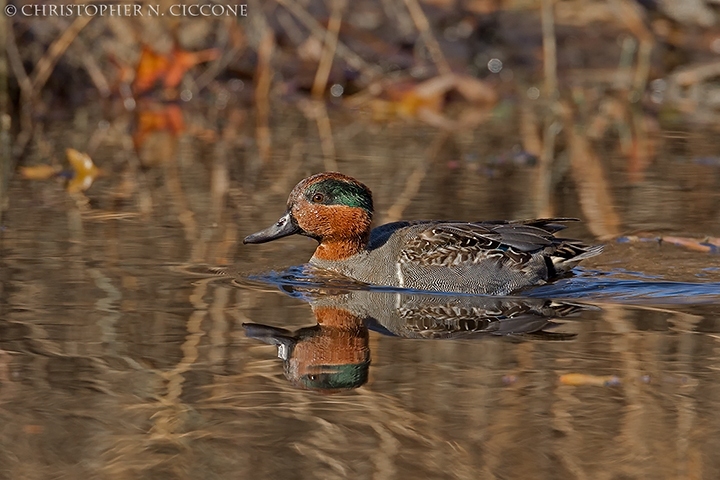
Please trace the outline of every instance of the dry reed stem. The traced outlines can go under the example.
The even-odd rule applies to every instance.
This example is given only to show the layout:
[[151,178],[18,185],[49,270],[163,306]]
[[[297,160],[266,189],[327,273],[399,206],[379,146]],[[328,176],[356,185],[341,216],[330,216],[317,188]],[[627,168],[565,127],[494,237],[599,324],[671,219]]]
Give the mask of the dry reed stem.
[[[83,65],[91,80],[102,97],[108,97],[110,94],[110,86],[95,57],[87,48],[84,41],[76,36],[69,43],[73,43],[76,50],[82,60]],[[57,18],[53,18],[53,25],[60,31],[65,30],[65,25]]]
[[33,87],[30,78],[24,68],[22,60],[17,44],[13,30],[12,22],[9,22],[6,38],[7,43],[6,48],[9,63],[22,94],[26,98],[32,98]]
[[557,53],[555,32],[554,9],[555,0],[541,0],[541,20],[543,43],[544,92],[546,98],[550,103],[544,123],[542,146],[537,172],[535,190],[536,214],[541,217],[548,217],[553,215],[553,208],[551,200],[552,178],[556,138],[559,127],[555,110],[556,102],[559,97],[557,73]]
[[276,18],[280,26],[284,31],[291,42],[297,46],[301,45],[305,40],[305,35],[288,11],[284,9],[276,9]]
[[640,6],[632,0],[609,0],[610,6],[616,16],[631,32],[641,42],[645,41],[650,43],[654,43],[654,36],[652,32],[647,26],[644,19],[644,15],[641,10]]
[[[622,446],[622,450],[633,460],[625,463],[623,470],[626,475],[637,478],[642,477],[644,460],[650,458],[650,452],[642,432],[646,425],[643,421],[643,416],[652,412],[657,405],[651,399],[648,395],[644,395],[638,384],[632,381],[625,381],[623,385],[624,398],[626,405],[620,420],[620,429],[615,441]],[[639,353],[643,334],[636,332],[627,317],[627,311],[614,305],[605,305],[603,317],[615,333],[611,347],[622,366],[622,377],[628,379],[639,378],[643,375]]]
[[649,75],[652,51],[654,47],[655,41],[653,34],[646,25],[643,14],[638,5],[633,0],[610,0],[609,2],[612,9],[618,18],[639,41],[639,45],[637,57],[637,64],[632,81],[632,92],[631,101],[639,101],[642,93],[645,89]]
[[381,4],[386,17],[389,19],[395,19],[397,26],[397,30],[401,37],[407,37],[411,36],[414,30],[413,22],[406,8],[404,8],[395,0],[381,0]]
[[208,305],[202,300],[207,291],[207,285],[215,279],[209,278],[200,280],[195,283],[196,287],[189,299],[195,309],[188,319],[186,326],[188,333],[185,337],[185,341],[180,348],[183,354],[182,358],[172,370],[160,372],[156,372],[165,381],[166,389],[165,395],[160,394],[158,400],[158,411],[152,415],[153,424],[149,432],[152,439],[176,440],[182,434],[184,419],[184,414],[188,409],[187,405],[182,401],[181,397],[185,380],[184,374],[196,363],[199,356],[198,345],[205,333],[202,329],[202,323],[207,314]]
[[321,142],[321,146],[323,153],[325,171],[337,171],[338,167],[336,159],[336,151],[331,128],[331,123],[325,105],[320,102],[316,107],[315,117]]
[[567,138],[572,176],[577,187],[581,209],[587,218],[587,225],[591,232],[600,239],[610,239],[619,235],[621,221],[615,210],[611,189],[600,160],[593,150],[587,138],[576,130],[572,116],[571,108],[565,104],[562,108]]
[[94,17],[90,16],[81,16],[76,18],[70,26],[54,41],[40,60],[33,72],[32,77],[33,94],[37,94],[45,84],[50,76],[57,62],[74,40],[82,29],[85,28]]
[[633,82],[632,86],[633,90],[633,97],[631,97],[631,101],[639,101],[642,97],[642,93],[645,91],[650,72],[652,52],[654,47],[654,41],[649,41],[641,38],[638,53],[638,57],[637,66],[633,78]]
[[[232,145],[236,140],[239,130],[244,122],[244,116],[234,109],[228,116],[228,123],[224,129],[220,140],[217,145],[216,152],[216,158],[213,164],[211,180],[212,211],[214,222],[221,226],[223,214],[227,207],[227,200],[230,189],[230,181],[228,169],[228,145]],[[223,231],[221,232],[222,238],[216,248],[211,263],[218,265],[226,265],[231,263],[230,253],[232,248],[237,244],[238,230],[237,222],[227,221],[222,224]]]
[[7,57],[11,68],[20,88],[22,100],[21,105],[21,114],[20,123],[21,131],[16,140],[20,148],[24,148],[24,144],[29,141],[32,122],[31,102],[33,97],[33,89],[32,82],[24,68],[13,30],[12,22],[9,22],[9,27],[6,34],[6,47]]
[[[679,397],[679,404],[677,410],[677,432],[676,443],[674,448],[680,460],[677,467],[677,478],[700,478],[696,474],[691,476],[690,472],[694,470],[691,463],[687,460],[691,449],[690,440],[697,426],[697,402],[696,391],[698,382],[693,377],[694,382],[688,382],[684,391]],[[697,325],[702,321],[702,317],[681,312],[673,312],[672,325],[672,330],[679,331],[677,353],[686,359],[691,359],[698,350],[697,339]]]
[[445,130],[440,130],[433,141],[429,149],[428,154],[415,168],[407,178],[404,189],[400,194],[395,202],[389,207],[384,216],[383,223],[393,222],[402,218],[404,211],[417,194],[426,175],[430,164],[437,156],[442,146],[449,137],[451,133]]
[[122,137],[122,145],[128,167],[129,178],[133,185],[132,190],[136,192],[138,209],[142,216],[147,220],[153,209],[153,202],[151,192],[146,175],[141,167],[141,162],[134,145],[132,136],[125,133]]
[[199,92],[208,86],[219,74],[225,71],[230,63],[236,59],[241,52],[245,49],[247,42],[245,36],[238,26],[229,22],[225,22],[228,37],[236,36],[236,41],[232,42],[232,46],[229,51],[222,47],[223,53],[214,61],[199,75],[195,81],[195,85]]
[[[338,39],[336,47],[336,51],[337,55],[347,62],[351,67],[360,72],[363,77],[367,80],[371,80],[382,75],[382,71],[379,67],[369,64],[340,41]],[[310,31],[310,34],[322,42],[326,37],[326,30],[301,6],[294,0],[274,0],[289,11]]]
[[204,261],[204,246],[200,240],[198,223],[193,212],[189,206],[189,202],[182,185],[178,164],[178,156],[177,139],[171,143],[172,150],[168,155],[168,160],[164,165],[164,172],[168,193],[172,198],[172,205],[177,215],[178,220],[183,227],[185,238],[192,247],[189,263],[199,263]]
[[[304,139],[298,139],[298,141],[294,142],[287,157],[287,162],[283,168],[282,173],[272,185],[269,190],[271,194],[278,195],[287,196],[287,192],[291,190],[298,180],[300,170],[303,165],[303,160],[306,146]],[[265,196],[266,192],[264,190],[256,194],[253,199],[254,204],[258,204],[261,198]]]
[[645,121],[645,116],[642,112],[631,111],[631,120],[635,137],[635,148],[631,152],[630,162],[628,162],[628,174],[630,182],[640,182],[644,180],[645,176],[645,171],[652,161],[655,151],[653,141],[649,138],[647,125]]
[[539,134],[539,121],[535,112],[532,107],[527,101],[523,101],[520,105],[519,132],[524,151],[539,158],[541,157],[543,150],[543,144]]
[[[9,109],[10,101],[7,82],[9,75],[6,46],[9,42],[9,36],[13,33],[5,27],[9,20],[4,16],[0,16],[0,25],[0,36],[0,223],[2,223],[3,212],[6,206],[6,186],[8,182],[8,178],[11,168],[11,147],[10,132],[12,120],[8,113]],[[0,0],[0,10],[5,10],[5,0]]]
[[337,171],[336,152],[332,131],[331,124],[325,104],[321,101],[312,101],[303,101],[298,104],[302,112],[308,120],[314,120],[317,126],[323,155],[324,166],[326,171]]
[[674,73],[669,78],[670,83],[683,87],[690,87],[699,83],[701,83],[713,77],[720,75],[720,61],[711,61],[711,62],[692,65],[680,68]]
[[560,125],[556,118],[554,113],[550,113],[550,118],[545,119],[545,124],[541,146],[541,152],[536,170],[535,196],[534,194],[536,215],[541,218],[545,218],[554,216],[554,208],[552,202],[553,172],[553,168],[555,157],[555,148],[557,135]]
[[554,6],[555,0],[541,0],[541,16],[543,43],[545,90],[546,98],[553,99],[558,98],[557,61],[557,52],[554,22]]
[[266,164],[270,161],[271,149],[271,136],[269,127],[270,105],[270,101],[269,97],[272,77],[271,66],[271,60],[274,49],[274,33],[268,29],[265,33],[260,43],[258,50],[258,64],[255,79],[256,86],[255,95],[256,110],[257,114],[256,125],[256,134],[259,153],[262,163]]
[[210,211],[210,217],[215,224],[219,224],[222,218],[225,205],[226,205],[225,199],[230,187],[230,181],[228,171],[228,147],[226,138],[222,138],[215,144],[214,155],[214,159],[211,172],[210,193],[211,200]]
[[557,455],[562,465],[578,480],[585,480],[592,477],[585,471],[575,450],[578,445],[582,445],[583,441],[582,437],[574,425],[574,419],[571,412],[582,403],[575,394],[575,389],[569,387],[559,382],[556,385],[554,393],[555,399],[551,404],[552,427],[559,432],[563,433],[562,437],[558,439]]
[[338,36],[342,21],[342,15],[346,5],[345,0],[332,0],[332,9],[326,33],[322,52],[312,87],[312,97],[316,100],[321,100],[326,88],[337,46]]
[[404,0],[406,6],[416,27],[419,31],[427,47],[432,59],[436,66],[440,74],[444,75],[452,73],[450,66],[445,57],[436,38],[433,33],[426,16],[422,9],[416,0]]

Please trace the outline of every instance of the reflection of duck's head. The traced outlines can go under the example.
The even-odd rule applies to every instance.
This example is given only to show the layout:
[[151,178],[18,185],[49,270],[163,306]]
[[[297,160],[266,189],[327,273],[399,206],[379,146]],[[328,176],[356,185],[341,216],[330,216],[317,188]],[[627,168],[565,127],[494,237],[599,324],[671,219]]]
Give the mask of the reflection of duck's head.
[[344,310],[330,307],[320,307],[314,310],[318,322],[316,326],[302,328],[294,332],[280,328],[257,324],[244,324],[247,336],[278,347],[278,356],[284,363],[286,377],[295,385],[302,388],[328,393],[332,393],[357,388],[367,381],[370,362],[370,354],[368,344],[368,332],[362,320]]

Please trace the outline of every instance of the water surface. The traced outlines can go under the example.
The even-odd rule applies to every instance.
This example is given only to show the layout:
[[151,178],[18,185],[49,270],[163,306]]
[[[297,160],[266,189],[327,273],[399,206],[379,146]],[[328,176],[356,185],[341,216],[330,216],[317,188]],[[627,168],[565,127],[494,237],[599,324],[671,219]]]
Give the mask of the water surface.
[[[523,293],[520,305],[577,305],[556,318],[526,317],[506,330],[493,330],[482,318],[437,324],[438,311],[444,319],[466,301],[377,289],[348,290],[348,285],[323,285],[290,268],[308,261],[315,242],[298,236],[259,246],[241,246],[237,240],[274,222],[283,212],[288,191],[305,175],[326,169],[318,139],[305,133],[305,121],[290,115],[276,136],[271,165],[262,165],[245,146],[248,137],[211,143],[188,135],[172,140],[157,164],[140,166],[128,161],[120,139],[109,134],[93,157],[106,173],[82,196],[69,195],[61,181],[36,182],[14,178],[10,186],[11,206],[3,218],[0,281],[0,478],[719,478],[720,444],[720,256],[655,240],[670,235],[699,240],[720,236],[720,168],[701,152],[720,151],[716,135],[693,133],[691,146],[677,132],[657,135],[658,153],[639,176],[629,174],[624,160],[613,147],[599,151],[608,179],[607,203],[620,219],[619,233],[647,240],[626,242],[598,238],[591,228],[603,219],[582,208],[577,184],[566,178],[551,190],[555,214],[583,218],[566,235],[607,244],[606,253],[583,264],[573,277]],[[339,169],[366,182],[374,190],[377,222],[401,218],[497,219],[541,216],[534,188],[538,165],[512,161],[517,141],[513,119],[492,121],[471,136],[450,137],[428,158],[428,148],[437,137],[433,129],[400,123],[384,127],[334,117]],[[288,368],[279,347],[249,337],[245,324],[265,325],[272,332],[306,340],[316,354]],[[39,163],[91,135],[64,123],[49,144],[37,144],[28,161]],[[406,314],[398,324],[370,318],[407,301],[424,308],[425,317]],[[323,370],[308,374],[301,369],[317,359]],[[502,316],[509,310],[492,306]]]

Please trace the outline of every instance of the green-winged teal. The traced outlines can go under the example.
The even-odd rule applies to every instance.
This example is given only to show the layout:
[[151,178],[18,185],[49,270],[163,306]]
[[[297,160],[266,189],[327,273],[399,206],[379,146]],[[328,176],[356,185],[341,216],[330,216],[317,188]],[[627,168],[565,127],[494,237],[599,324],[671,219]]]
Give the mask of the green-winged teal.
[[505,295],[524,287],[543,284],[570,270],[582,260],[602,253],[602,245],[589,246],[579,241],[555,237],[554,233],[566,227],[558,223],[576,219],[557,218],[509,221],[472,222],[429,221],[402,221],[390,223],[371,230],[373,204],[371,192],[365,185],[350,177],[339,173],[330,172],[313,175],[299,182],[289,195],[286,212],[273,226],[244,238],[244,243],[263,243],[297,233],[317,239],[319,244],[309,263],[315,267],[326,269],[369,284],[433,291]]

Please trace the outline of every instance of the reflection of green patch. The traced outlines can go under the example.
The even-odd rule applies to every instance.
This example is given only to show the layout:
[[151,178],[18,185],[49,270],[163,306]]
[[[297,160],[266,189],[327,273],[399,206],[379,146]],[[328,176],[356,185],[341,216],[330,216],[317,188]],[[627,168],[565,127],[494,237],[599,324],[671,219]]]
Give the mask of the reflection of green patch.
[[307,189],[305,193],[308,200],[312,201],[313,196],[318,193],[322,194],[325,197],[321,203],[325,205],[345,205],[345,206],[362,208],[371,213],[373,209],[372,197],[369,191],[361,185],[335,179],[327,179],[311,185]]
[[351,389],[356,388],[364,384],[368,380],[369,361],[356,364],[332,365],[322,365],[317,367],[319,373],[312,373],[304,375],[300,377],[300,383],[306,388],[316,390]]

